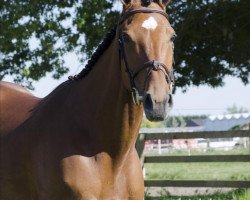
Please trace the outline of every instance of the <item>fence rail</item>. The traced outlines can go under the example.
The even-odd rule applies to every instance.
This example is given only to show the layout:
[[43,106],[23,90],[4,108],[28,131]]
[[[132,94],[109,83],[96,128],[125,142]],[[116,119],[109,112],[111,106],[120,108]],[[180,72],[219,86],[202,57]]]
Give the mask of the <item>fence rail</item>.
[[250,162],[250,155],[210,155],[206,156],[145,156],[144,161],[144,163],[172,163],[191,162]]
[[217,188],[215,187],[232,188],[250,188],[250,181],[217,181],[199,180],[157,180],[146,180],[145,182],[145,186],[148,187],[210,187]]
[[[241,130],[237,131],[232,131],[200,132],[183,132],[161,133],[145,133],[147,132],[140,133],[136,146],[139,155],[143,166],[145,162],[146,163],[173,163],[196,162],[250,162],[250,155],[218,155],[196,156],[144,156],[144,147],[145,141],[150,140],[183,139],[187,139],[202,138],[206,139],[211,138],[221,138],[244,137],[250,137],[250,130]],[[246,188],[250,188],[250,180],[248,181],[239,180],[235,181],[231,181],[217,180],[213,181],[209,180],[145,180],[145,186],[148,187],[196,187],[223,187]]]
[[249,131],[245,130],[240,130],[236,131],[218,131],[214,132],[210,131],[204,132],[178,132],[160,133],[145,133],[143,132],[140,134],[145,135],[144,139],[147,140],[162,139],[160,140],[171,139],[184,139],[203,138],[205,139],[210,138],[223,138],[242,137],[250,137],[250,135]]

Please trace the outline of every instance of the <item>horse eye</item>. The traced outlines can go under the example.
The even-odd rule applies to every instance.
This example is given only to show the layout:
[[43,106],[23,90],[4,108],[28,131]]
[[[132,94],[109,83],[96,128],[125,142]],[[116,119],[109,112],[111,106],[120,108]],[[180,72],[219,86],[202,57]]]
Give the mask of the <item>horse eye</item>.
[[173,42],[174,42],[177,36],[176,34],[175,34],[171,36],[170,41]]
[[131,42],[132,38],[131,40],[131,37],[125,32],[122,33],[122,38],[125,43],[127,43]]

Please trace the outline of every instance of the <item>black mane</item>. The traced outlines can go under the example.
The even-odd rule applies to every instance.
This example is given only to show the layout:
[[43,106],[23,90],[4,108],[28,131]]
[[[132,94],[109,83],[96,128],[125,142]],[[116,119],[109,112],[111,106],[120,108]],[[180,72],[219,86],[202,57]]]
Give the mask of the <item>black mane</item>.
[[115,25],[105,36],[103,40],[99,46],[98,46],[96,50],[88,61],[84,69],[78,74],[74,76],[69,76],[69,80],[77,80],[81,79],[87,75],[91,71],[93,67],[101,56],[106,50],[110,45],[114,38],[115,38],[117,25]]

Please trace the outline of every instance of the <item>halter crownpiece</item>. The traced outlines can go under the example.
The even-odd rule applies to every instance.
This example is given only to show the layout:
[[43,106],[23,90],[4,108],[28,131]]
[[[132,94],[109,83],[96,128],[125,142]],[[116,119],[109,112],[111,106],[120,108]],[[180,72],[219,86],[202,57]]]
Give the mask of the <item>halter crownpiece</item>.
[[[156,60],[152,60],[145,63],[135,72],[131,71],[129,66],[125,49],[124,44],[124,40],[123,36],[120,30],[119,35],[119,48],[120,56],[124,61],[126,69],[130,82],[132,97],[134,104],[139,105],[143,102],[143,94],[145,90],[146,83],[153,70],[156,71],[162,71],[165,76],[166,80],[169,85],[169,95],[172,95],[172,90],[174,82],[174,77],[173,70],[167,72],[167,68],[165,64],[161,62]],[[118,24],[121,25],[126,19],[132,15],[139,13],[157,13],[162,15],[168,19],[168,15],[163,11],[154,9],[144,8],[140,8],[142,9],[137,9],[129,11],[128,12],[123,14]],[[149,70],[145,79],[143,89],[141,94],[139,90],[138,90],[135,83],[135,79],[138,74],[142,71],[145,69]],[[146,0],[143,2],[152,2]]]
[[157,13],[163,15],[164,17],[168,19],[168,16],[166,12],[160,10],[147,8],[140,8],[142,9],[137,9],[131,10],[125,13],[123,13],[118,23],[120,25],[129,17],[135,14],[140,13]]

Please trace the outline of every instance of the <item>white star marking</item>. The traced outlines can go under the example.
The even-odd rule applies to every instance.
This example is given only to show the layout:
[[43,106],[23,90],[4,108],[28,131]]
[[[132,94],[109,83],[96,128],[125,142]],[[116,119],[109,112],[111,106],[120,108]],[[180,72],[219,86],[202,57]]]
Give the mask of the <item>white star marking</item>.
[[142,27],[146,29],[148,29],[155,30],[158,25],[154,17],[150,16],[152,17],[150,17],[142,23]]

